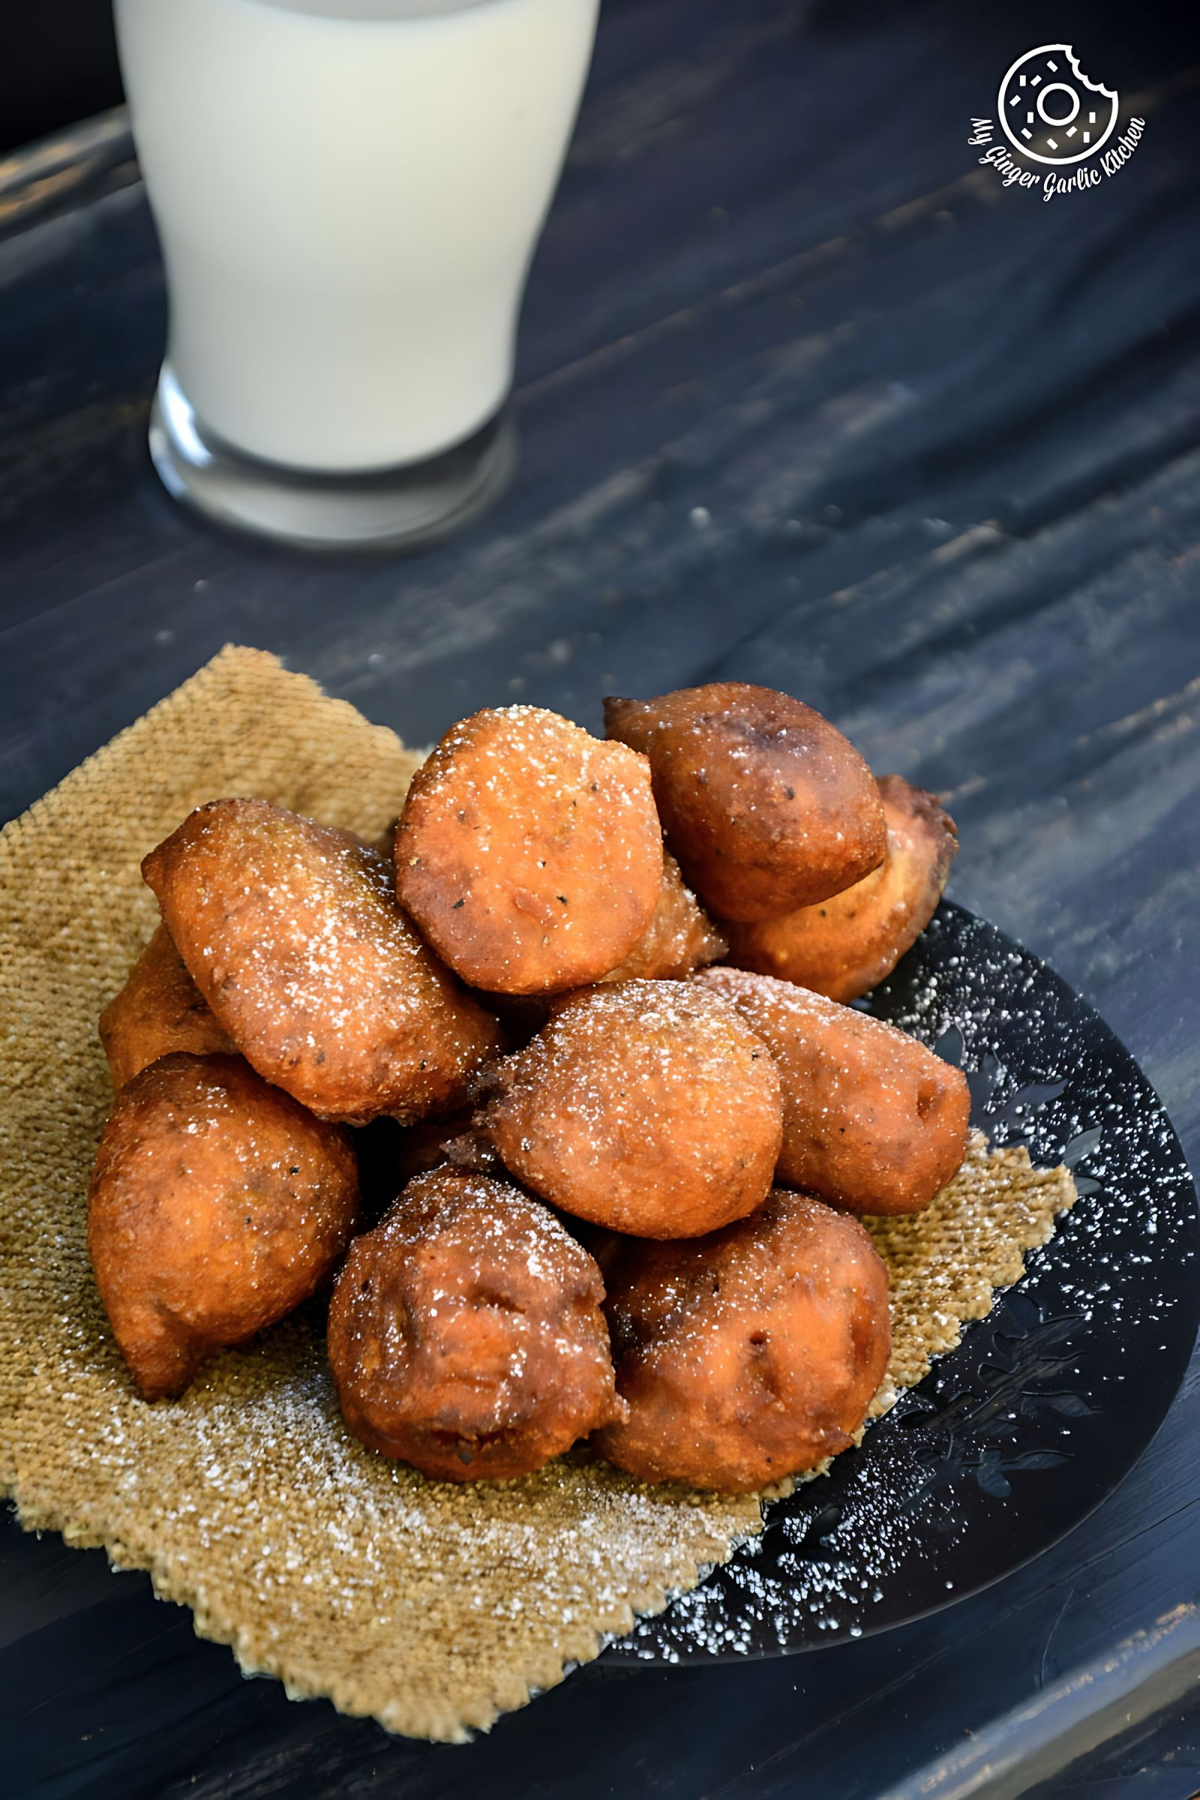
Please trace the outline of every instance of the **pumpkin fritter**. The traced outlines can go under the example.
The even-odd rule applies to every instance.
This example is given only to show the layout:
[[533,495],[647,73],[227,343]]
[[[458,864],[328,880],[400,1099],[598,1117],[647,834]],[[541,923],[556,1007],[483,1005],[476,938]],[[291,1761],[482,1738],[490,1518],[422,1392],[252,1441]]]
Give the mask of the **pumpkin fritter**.
[[736,969],[704,970],[691,981],[730,1002],[768,1046],[779,1068],[783,1098],[783,1135],[778,1181],[813,1193],[859,1214],[911,1213],[923,1209],[958,1170],[965,1156],[971,1098],[965,1075],[915,1039],[884,1022],[789,983]]
[[415,1177],[379,1226],[355,1240],[331,1301],[327,1347],[343,1416],[353,1434],[381,1453],[407,1461],[431,1477],[458,1482],[517,1476],[533,1471],[593,1430],[622,1418],[626,1410],[616,1396],[607,1332],[602,1312],[603,1282],[595,1262],[544,1207],[507,1183],[486,1176],[443,1168]]
[[357,1216],[359,1197],[356,1159],[342,1129],[316,1120],[285,1093],[266,1084],[240,1056],[173,1053],[137,1073],[118,1093],[103,1133],[88,1198],[88,1246],[98,1287],[123,1358],[144,1399],[179,1396],[212,1352],[241,1342],[291,1312],[326,1280],[342,1256]]
[[559,1003],[548,1023],[526,1048],[488,1072],[496,1090],[479,1117],[506,1167],[524,1184],[564,1211],[616,1231],[655,1238],[697,1236],[747,1214],[764,1200],[771,1184],[783,1132],[779,1078],[764,1043],[725,1000],[687,982],[627,981],[592,987]]
[[200,1055],[232,1052],[234,1047],[197,988],[165,927],[160,924],[131,970],[122,988],[100,1015],[99,1032],[115,1090],[120,1088],[147,1065],[176,1050]]
[[421,940],[396,904],[391,867],[384,857],[347,831],[326,827],[258,799],[212,802],[196,811],[143,861],[143,875],[158,897],[165,922],[197,986],[228,1036],[264,1078],[287,1091],[319,1117],[360,1124],[385,1114],[408,1124],[462,1103],[472,1073],[504,1046],[498,1022],[460,986]]
[[622,746],[599,740],[558,714],[534,707],[518,706],[478,712],[449,731],[412,780],[395,839],[396,887],[401,902],[440,955],[471,987],[509,995],[547,994],[571,989],[603,977],[632,951],[651,923],[663,884],[662,842],[646,760]]
[[803,1194],[775,1190],[752,1216],[698,1241],[650,1244],[631,1242],[607,1265],[607,1306],[619,1392],[629,1406],[628,1420],[607,1426],[594,1441],[602,1455],[642,1481],[682,1481],[728,1493],[751,1492],[814,1466],[849,1446],[884,1375],[891,1346],[887,1273],[867,1233],[858,1221]]
[[721,682],[677,691],[646,701],[611,698],[604,702],[607,733],[650,758],[654,795],[668,846],[703,904],[723,920],[754,921],[816,903],[860,880],[881,863],[887,846],[883,808],[870,769],[844,736],[815,710],[781,692],[740,682]]

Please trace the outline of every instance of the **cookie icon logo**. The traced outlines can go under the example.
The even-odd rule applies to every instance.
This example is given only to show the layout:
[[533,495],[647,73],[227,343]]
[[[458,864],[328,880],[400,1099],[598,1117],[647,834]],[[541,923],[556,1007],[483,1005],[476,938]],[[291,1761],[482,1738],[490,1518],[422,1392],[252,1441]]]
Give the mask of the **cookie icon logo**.
[[1119,99],[1118,93],[1084,76],[1069,44],[1048,44],[1029,51],[1013,63],[1003,78],[998,95],[998,117],[1007,139],[1024,156],[1036,162],[1057,166],[1079,162],[1096,153],[1108,140],[1116,124]]

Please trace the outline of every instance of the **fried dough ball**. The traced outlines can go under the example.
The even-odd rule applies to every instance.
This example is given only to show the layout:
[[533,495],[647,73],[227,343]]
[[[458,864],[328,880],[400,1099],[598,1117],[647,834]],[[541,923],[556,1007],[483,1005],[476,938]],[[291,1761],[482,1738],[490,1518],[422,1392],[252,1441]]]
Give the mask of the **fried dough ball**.
[[870,769],[841,733],[813,709],[783,693],[739,682],[722,682],[673,692],[645,702],[614,698],[604,701],[607,734],[649,757],[655,798],[668,844],[702,903],[723,919],[752,922],[816,903],[862,879],[883,860],[886,844],[883,808]]
[[971,1098],[964,1073],[936,1056],[920,1042],[888,1024],[789,983],[725,967],[696,975],[691,981],[729,1001],[767,1045],[778,1066],[782,1083],[784,1129],[777,1179],[861,1214],[895,1214],[921,1211],[959,1169],[965,1153]]
[[177,1050],[198,1055],[233,1052],[234,1046],[211,1012],[187,970],[165,926],[160,924],[128,975],[125,985],[99,1016],[99,1033],[109,1066],[114,1089],[118,1089],[149,1064]]
[[355,1223],[359,1198],[355,1156],[342,1129],[316,1120],[289,1096],[261,1080],[240,1056],[173,1053],[139,1072],[117,1095],[103,1134],[88,1197],[88,1245],[97,1284],[120,1351],[145,1400],[179,1396],[211,1353],[239,1343],[283,1317],[317,1290],[339,1262]]
[[629,1405],[629,1418],[604,1429],[593,1442],[606,1458],[642,1481],[676,1480],[728,1493],[752,1492],[816,1465],[850,1445],[884,1376],[891,1347],[887,1271],[862,1225],[806,1195],[777,1189],[751,1217],[700,1240],[670,1244],[630,1244],[609,1268],[607,1306],[619,1392]]
[[357,1438],[385,1455],[405,1459],[429,1476],[457,1482],[518,1476],[535,1470],[586,1434],[625,1415],[616,1395],[606,1327],[600,1305],[605,1290],[596,1263],[544,1207],[504,1181],[442,1168],[415,1178],[379,1226],[355,1240],[330,1304],[328,1355],[344,1419]]
[[928,924],[941,898],[958,845],[955,824],[934,796],[894,775],[880,778],[878,784],[887,822],[887,855],[882,865],[855,885],[817,905],[805,907],[772,919],[728,928],[734,965],[787,980],[845,1002],[867,992],[890,973]]
[[361,1124],[385,1113],[407,1123],[462,1103],[469,1075],[504,1046],[499,1025],[442,967],[398,909],[388,861],[348,832],[323,826],[261,800],[225,800],[201,807],[145,859],[142,869],[189,971],[221,1026],[259,1073],[323,1118]]
[[650,925],[628,956],[601,979],[608,981],[632,979],[678,979],[727,955],[728,944],[700,907],[690,889],[684,884],[677,861],[666,851],[660,893]]
[[506,995],[562,992],[601,978],[631,952],[650,924],[662,885],[662,840],[645,760],[623,746],[602,742],[555,713],[526,706],[479,712],[451,729],[413,779],[397,833],[395,853],[399,899],[440,955],[470,986]]
[[594,987],[564,1001],[531,1044],[490,1071],[497,1090],[479,1119],[508,1170],[563,1211],[618,1231],[656,1239],[700,1235],[750,1213],[768,1193],[782,1137],[779,1077],[761,1040],[722,998],[678,982],[631,981]]

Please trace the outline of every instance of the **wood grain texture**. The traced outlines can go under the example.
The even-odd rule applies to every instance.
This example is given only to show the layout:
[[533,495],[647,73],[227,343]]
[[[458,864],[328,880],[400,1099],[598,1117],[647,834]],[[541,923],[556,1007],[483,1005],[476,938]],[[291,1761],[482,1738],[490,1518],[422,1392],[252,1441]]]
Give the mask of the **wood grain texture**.
[[[414,560],[309,562],[212,533],[173,509],[150,475],[143,433],[165,318],[162,279],[143,193],[101,172],[0,241],[0,810],[15,812],[232,638],[274,650],[415,743],[482,703],[521,697],[598,724],[600,696],[727,676],[784,685],[835,717],[873,762],[943,791],[963,835],[950,891],[1052,961],[1121,1033],[1162,1093],[1195,1167],[1200,1160],[1200,306],[1197,27],[1166,10],[1066,5],[1052,27],[1148,126],[1134,159],[1095,191],[1054,201],[1001,189],[964,143],[1010,60],[1048,34],[1044,8],[963,11],[946,0],[808,9],[789,0],[606,0],[595,69],[567,172],[534,269],[523,325],[518,401],[524,447],[518,486],[456,541]],[[793,1661],[659,1673],[596,1665],[465,1750],[413,1746],[238,1676],[229,1657],[101,1559],[5,1531],[0,1538],[0,1763],[21,1794],[105,1796],[432,1795],[565,1800],[622,1792],[744,1800],[802,1793],[868,1797],[1200,1590],[1200,1366],[1195,1363],[1166,1430],[1114,1497],[1054,1551],[993,1589],[899,1632]],[[1176,1712],[1093,1776],[1112,1792],[1179,1800],[1200,1788],[1200,1725]]]

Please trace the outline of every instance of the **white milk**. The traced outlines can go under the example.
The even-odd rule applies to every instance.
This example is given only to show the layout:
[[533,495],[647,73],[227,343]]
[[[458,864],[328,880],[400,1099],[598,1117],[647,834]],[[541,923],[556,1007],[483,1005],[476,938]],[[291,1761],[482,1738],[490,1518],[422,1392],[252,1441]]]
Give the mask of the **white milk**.
[[495,413],[510,388],[515,327],[527,268],[560,168],[589,61],[598,0],[115,0],[121,59],[140,157],[166,261],[170,303],[169,360],[201,423],[245,451],[298,469],[339,471],[378,469],[426,457],[465,439]]

